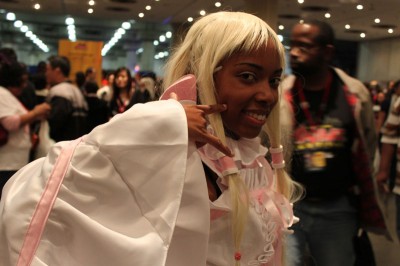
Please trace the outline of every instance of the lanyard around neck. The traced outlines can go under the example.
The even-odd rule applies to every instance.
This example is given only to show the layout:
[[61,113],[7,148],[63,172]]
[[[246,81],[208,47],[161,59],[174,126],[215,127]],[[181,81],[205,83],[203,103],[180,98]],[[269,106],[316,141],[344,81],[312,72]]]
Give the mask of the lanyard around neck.
[[310,109],[310,105],[305,96],[303,84],[302,84],[300,79],[296,78],[295,88],[297,88],[298,93],[300,101],[300,106],[306,118],[309,125],[310,126],[314,126],[322,122],[323,115],[326,110],[331,87],[333,79],[333,76],[331,72],[329,72],[328,78],[324,87],[324,92],[322,100],[317,111],[317,113],[316,117],[317,121],[314,120],[311,114]]

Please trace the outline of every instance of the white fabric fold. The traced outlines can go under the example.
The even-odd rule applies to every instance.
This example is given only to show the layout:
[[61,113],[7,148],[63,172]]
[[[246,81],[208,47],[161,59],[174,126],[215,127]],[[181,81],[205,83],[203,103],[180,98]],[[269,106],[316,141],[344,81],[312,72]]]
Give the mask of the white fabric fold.
[[[193,144],[188,143],[188,137],[186,116],[181,105],[173,100],[168,100],[135,106],[123,114],[116,116],[108,123],[94,129],[76,148],[69,167],[52,209],[33,261],[32,265],[164,265],[205,265],[209,224],[209,209],[204,176],[200,159]],[[60,142],[53,147],[47,157],[38,160],[21,169],[6,185],[0,205],[0,261],[6,265],[16,265],[24,237],[39,199],[56,160],[62,150],[69,142]],[[186,244],[182,245],[181,235],[185,235]]]

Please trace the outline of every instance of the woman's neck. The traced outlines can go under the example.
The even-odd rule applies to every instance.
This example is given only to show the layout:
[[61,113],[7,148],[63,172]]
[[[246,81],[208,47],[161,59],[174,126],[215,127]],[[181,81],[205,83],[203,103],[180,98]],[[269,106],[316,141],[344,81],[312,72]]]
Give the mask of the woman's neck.
[[130,97],[128,90],[125,88],[121,88],[120,92],[119,93],[119,97],[123,100],[129,99]]

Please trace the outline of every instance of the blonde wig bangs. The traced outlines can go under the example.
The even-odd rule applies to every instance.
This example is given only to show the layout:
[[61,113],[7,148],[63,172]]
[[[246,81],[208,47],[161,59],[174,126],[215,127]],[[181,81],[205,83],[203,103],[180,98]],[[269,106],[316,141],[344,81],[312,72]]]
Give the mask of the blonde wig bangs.
[[165,88],[185,74],[191,74],[195,75],[198,81],[198,86],[200,101],[201,104],[216,104],[215,96],[210,98],[209,92],[216,93],[213,77],[214,71],[223,60],[238,52],[248,53],[253,50],[272,44],[276,49],[281,61],[282,66],[284,69],[284,49],[275,32],[261,19],[250,14],[239,12],[216,12],[201,18],[191,27],[182,43],[177,48],[166,66],[166,71],[164,80]]

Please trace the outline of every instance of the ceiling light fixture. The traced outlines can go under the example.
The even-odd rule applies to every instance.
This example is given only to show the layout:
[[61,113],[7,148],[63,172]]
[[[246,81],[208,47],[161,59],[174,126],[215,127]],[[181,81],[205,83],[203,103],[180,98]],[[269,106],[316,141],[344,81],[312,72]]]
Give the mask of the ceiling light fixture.
[[361,38],[365,38],[366,36],[366,34],[365,33],[361,33],[360,36]]
[[358,5],[355,7],[359,10],[362,10],[363,9],[363,5]]
[[74,20],[72,17],[68,17],[67,19],[66,17],[65,23],[68,25],[73,25],[75,21]]
[[329,13],[325,13],[324,17],[325,15],[325,18],[330,18],[331,16],[331,14]]
[[219,2],[215,2],[215,7],[221,7],[221,3]]
[[76,35],[75,24],[74,26],[75,20],[71,17],[67,17],[65,21],[66,25],[67,25],[68,37],[70,41],[75,42],[76,40]]
[[144,8],[147,10],[151,10],[151,6],[149,5],[148,5]]
[[137,15],[141,18],[145,17],[144,16],[144,13],[140,13]]
[[22,21],[20,20],[16,20],[14,23],[14,27],[19,28],[23,25]]
[[121,26],[122,26],[123,29],[128,30],[131,28],[131,23],[129,22],[123,22]]
[[188,17],[188,20],[187,18],[188,22],[192,22],[193,20],[193,18],[192,17]]
[[16,18],[15,14],[11,12],[10,12],[6,14],[6,19],[10,21],[14,21]]
[[[165,43],[167,40],[168,39],[172,38],[172,32],[170,31],[168,31],[164,34],[160,35],[158,40],[154,40],[153,43],[154,46],[158,46],[161,43]],[[164,54],[165,57],[169,55],[170,54],[165,54],[165,51]],[[160,55],[155,55],[158,56]],[[157,59],[159,58],[154,58]],[[160,57],[161,59],[161,56]]]
[[388,33],[392,34],[394,31],[394,30],[390,28],[389,30],[388,28]]
[[379,18],[375,18],[374,22],[378,24],[379,22],[380,24],[380,19]]
[[284,26],[283,25],[279,25],[278,29],[279,27],[279,30],[284,30]]
[[37,2],[34,6],[34,10],[35,9],[37,10],[41,8],[40,4],[38,3]]
[[[126,34],[126,30],[131,29],[130,22],[125,22],[123,23],[122,23],[121,27],[116,30],[113,37],[110,39],[108,43],[104,45],[101,52],[102,56],[105,56],[112,47],[121,39],[124,34]],[[128,25],[129,23],[129,27]]]
[[6,19],[10,21],[13,21],[16,20],[14,23],[14,27],[19,28],[21,32],[25,33],[25,37],[29,38],[32,42],[36,45],[44,52],[49,52],[49,49],[47,45],[31,31],[27,25],[24,25],[23,21],[19,20],[17,20],[16,19],[16,17],[14,13],[9,12],[9,13],[6,14]]
[[202,10],[198,13],[202,16],[206,15],[206,11],[204,10]]
[[352,27],[348,24],[346,24],[345,27],[345,29],[350,29]]
[[143,48],[139,48],[136,52],[136,54],[138,54],[143,53],[144,49]]
[[28,26],[24,25],[23,24],[20,28],[20,31],[25,33],[26,32],[29,30]]
[[304,2],[304,0],[298,0],[299,5],[300,4],[303,4]]
[[91,14],[94,13],[94,9],[92,8],[95,4],[95,1],[94,0],[90,0],[88,3],[89,7],[87,11],[89,13],[87,14]]
[[158,60],[159,59],[163,59],[161,58],[167,57],[169,56],[169,52],[167,51],[162,51],[164,52],[160,52],[154,56],[154,59]]

